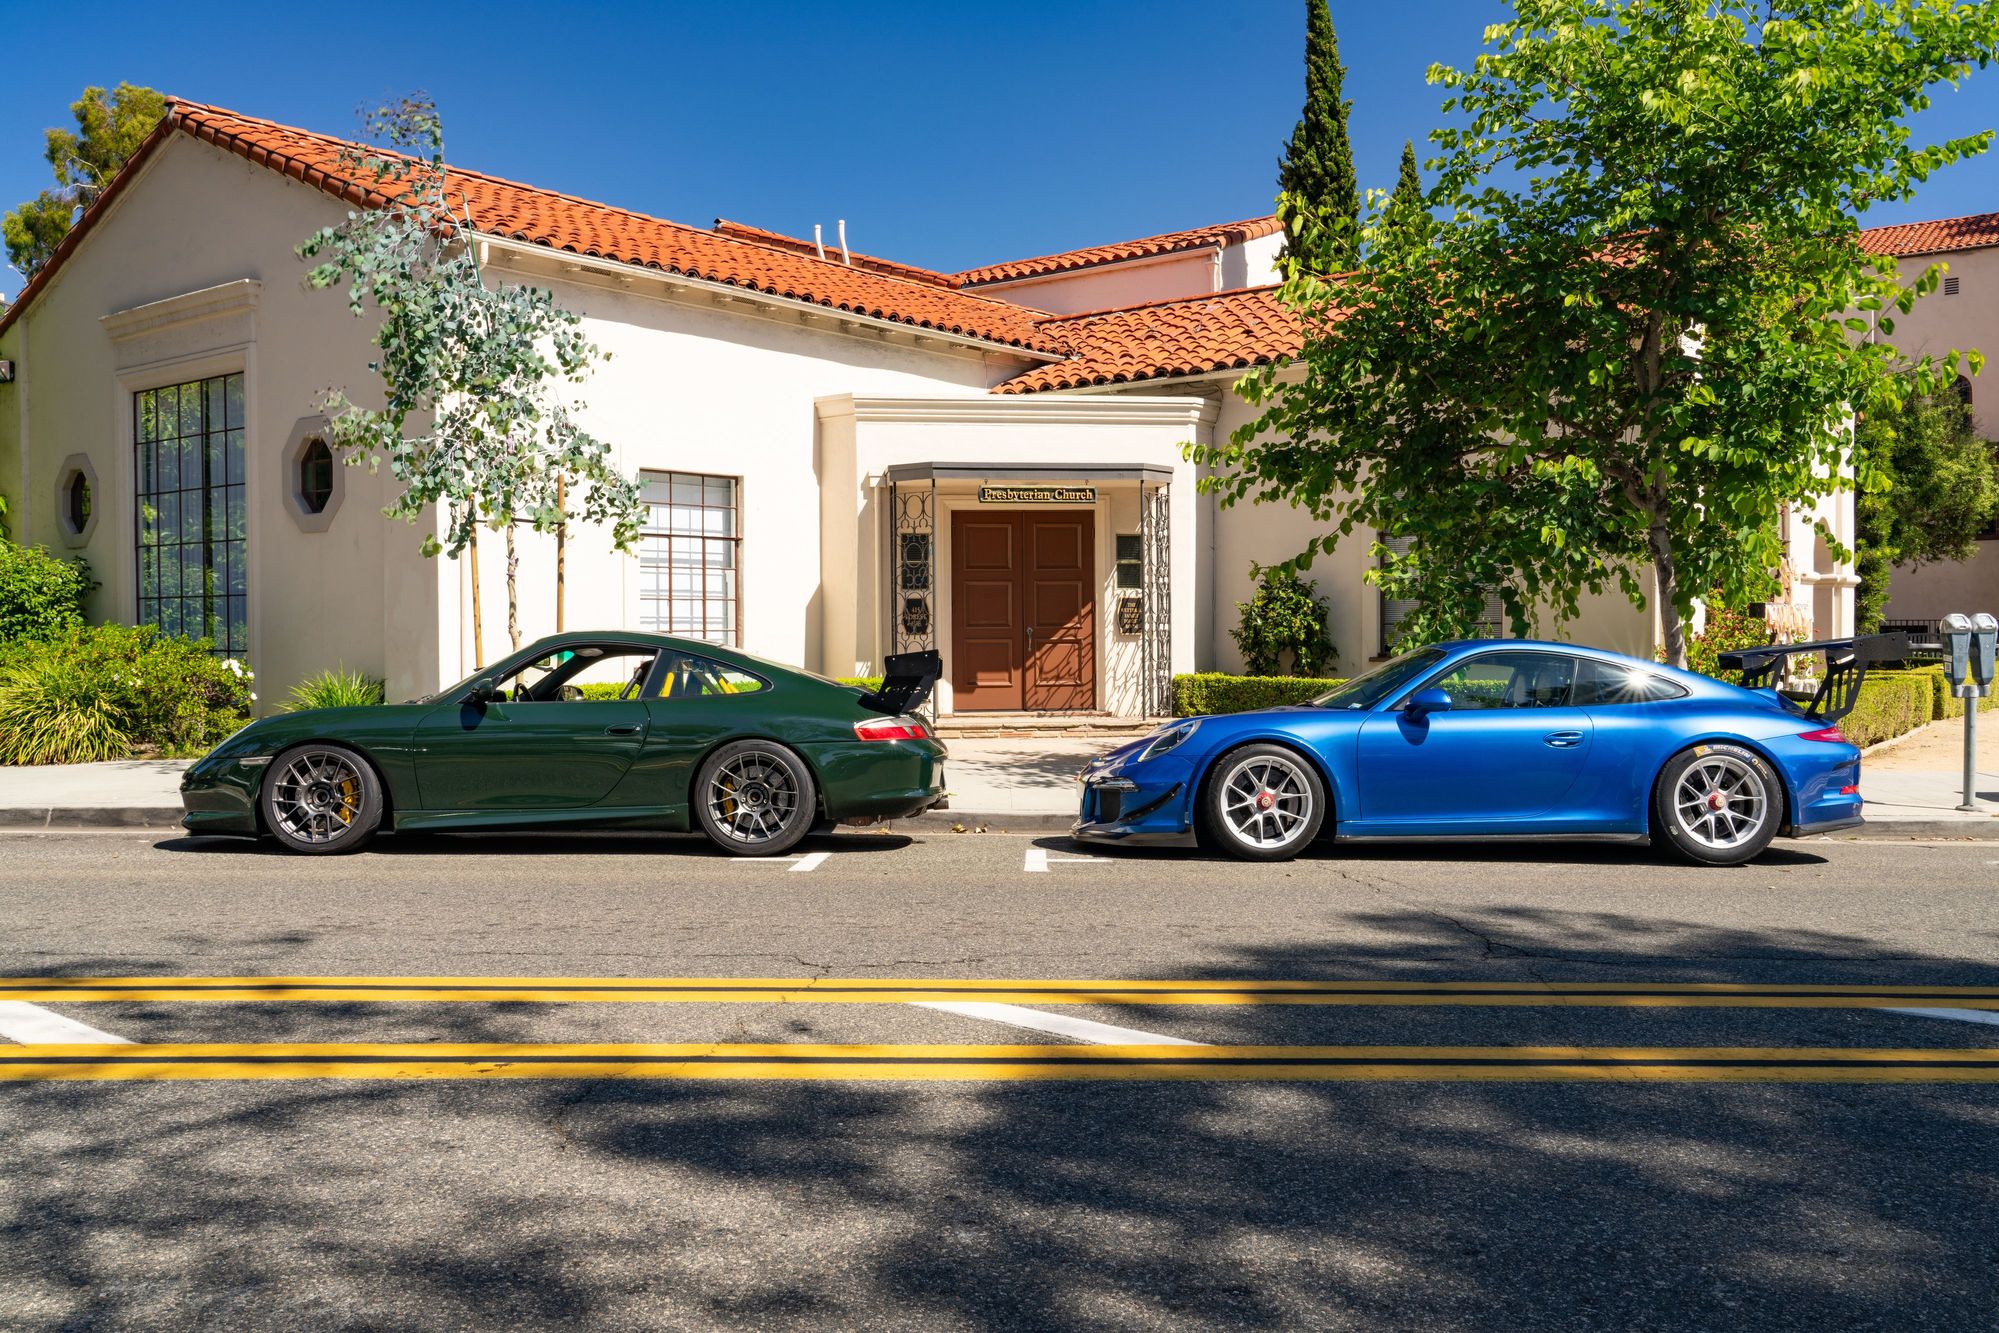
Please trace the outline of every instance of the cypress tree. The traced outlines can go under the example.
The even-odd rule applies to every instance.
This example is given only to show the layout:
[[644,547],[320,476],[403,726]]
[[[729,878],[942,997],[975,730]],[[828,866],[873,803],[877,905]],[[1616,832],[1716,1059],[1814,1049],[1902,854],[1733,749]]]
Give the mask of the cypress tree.
[[1397,183],[1384,209],[1384,221],[1387,226],[1401,229],[1421,214],[1423,191],[1412,141],[1406,140]]
[[1348,129],[1349,103],[1341,98],[1344,72],[1326,0],[1306,0],[1306,92],[1302,113],[1280,164],[1278,213],[1286,232],[1285,254],[1279,260],[1288,274],[1293,255],[1319,271],[1338,271],[1356,264],[1359,200]]

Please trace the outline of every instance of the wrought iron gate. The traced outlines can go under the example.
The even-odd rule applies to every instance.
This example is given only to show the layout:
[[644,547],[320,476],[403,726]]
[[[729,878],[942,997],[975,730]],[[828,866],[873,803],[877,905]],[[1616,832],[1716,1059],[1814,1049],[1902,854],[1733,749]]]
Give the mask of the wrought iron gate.
[[889,637],[892,651],[899,653],[938,648],[935,624],[936,484],[934,477],[925,482],[899,484],[891,478],[887,487],[889,526]]
[[1143,577],[1143,615],[1140,644],[1140,707],[1142,717],[1171,715],[1171,650],[1170,539],[1171,525],[1170,486],[1162,484],[1150,489],[1140,482],[1140,534]]

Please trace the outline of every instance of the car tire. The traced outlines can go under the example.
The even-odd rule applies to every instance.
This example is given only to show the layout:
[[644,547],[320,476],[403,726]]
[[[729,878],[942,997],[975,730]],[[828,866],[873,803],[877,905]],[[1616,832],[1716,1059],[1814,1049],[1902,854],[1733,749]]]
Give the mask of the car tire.
[[1243,860],[1272,862],[1292,859],[1316,839],[1326,817],[1328,803],[1324,785],[1312,764],[1296,751],[1277,744],[1252,744],[1225,753],[1211,765],[1201,796],[1198,834],[1203,845]]
[[818,819],[818,796],[812,774],[801,758],[786,747],[768,741],[739,741],[720,747],[699,767],[691,797],[698,828],[717,846],[733,855],[770,856],[786,853],[809,833]]
[[268,765],[258,799],[265,828],[285,851],[305,855],[335,855],[356,852],[373,838],[384,816],[385,802],[381,783],[371,764],[353,748],[331,743],[307,743],[282,751]]
[[1785,792],[1777,773],[1761,755],[1741,745],[1709,742],[1675,754],[1664,766],[1654,787],[1652,817],[1654,832],[1677,857],[1696,864],[1718,866],[1737,865],[1754,858],[1768,847],[1785,817]]

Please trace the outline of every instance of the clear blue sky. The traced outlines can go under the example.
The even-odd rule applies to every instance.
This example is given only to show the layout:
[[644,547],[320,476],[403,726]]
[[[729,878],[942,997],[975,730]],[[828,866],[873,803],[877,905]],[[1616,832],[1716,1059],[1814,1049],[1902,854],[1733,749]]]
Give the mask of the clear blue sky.
[[[9,207],[50,183],[40,140],[85,85],[125,81],[330,133],[353,133],[356,109],[422,87],[441,103],[453,160],[504,176],[703,226],[718,216],[801,234],[845,216],[853,248],[947,270],[1268,212],[1278,156],[1302,101],[1302,0],[1066,0],[1040,5],[969,0],[726,3],[480,4],[346,0],[336,6],[96,3],[58,22],[44,0],[0,0],[0,202]],[[1506,10],[1494,0],[1334,1],[1362,185],[1392,186],[1401,144],[1435,125],[1439,96],[1423,79],[1429,62],[1468,63],[1486,23]],[[1874,211],[1871,222],[1999,210],[1999,158],[1987,157],[1939,176],[1913,205]],[[1942,98],[1923,126],[1937,136],[1999,122],[1999,69]],[[334,17],[345,32],[368,35],[364,53],[340,49]],[[0,293],[18,289],[19,276],[0,268]]]

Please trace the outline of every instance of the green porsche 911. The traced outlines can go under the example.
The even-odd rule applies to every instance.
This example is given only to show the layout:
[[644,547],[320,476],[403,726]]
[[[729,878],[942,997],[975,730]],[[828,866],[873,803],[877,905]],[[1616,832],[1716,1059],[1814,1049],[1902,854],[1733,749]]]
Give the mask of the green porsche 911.
[[714,645],[636,632],[563,633],[540,641],[457,685],[412,703],[295,712],[264,718],[237,732],[188,770],[181,785],[185,828],[196,834],[269,835],[290,852],[317,854],[353,852],[380,830],[464,830],[552,826],[618,826],[701,832],[725,851],[751,856],[782,854],[817,826],[908,817],[944,804],[941,745],[915,711],[940,674],[936,652],[891,656],[882,688],[870,692]]

